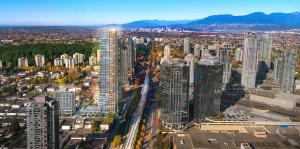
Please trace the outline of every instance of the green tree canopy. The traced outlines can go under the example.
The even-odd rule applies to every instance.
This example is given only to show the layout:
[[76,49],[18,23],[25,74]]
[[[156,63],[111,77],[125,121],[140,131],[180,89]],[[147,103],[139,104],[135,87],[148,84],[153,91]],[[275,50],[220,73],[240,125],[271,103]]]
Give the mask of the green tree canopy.
[[99,132],[100,130],[100,122],[96,120],[94,121],[93,121],[91,129],[92,129],[92,132]]
[[49,62],[53,62],[54,59],[59,57],[60,55],[65,54],[71,55],[75,53],[80,53],[85,55],[85,60],[87,61],[89,56],[90,56],[99,48],[99,44],[95,42],[96,43],[92,43],[86,42],[88,43],[76,43],[72,44],[58,43],[42,43],[34,44],[12,45],[8,45],[0,46],[0,59],[8,68],[12,66],[16,67],[18,63],[18,58],[22,57],[26,57],[28,60],[29,65],[32,66],[35,64],[34,57],[35,55],[40,54],[44,55],[45,57],[46,65],[48,61]]

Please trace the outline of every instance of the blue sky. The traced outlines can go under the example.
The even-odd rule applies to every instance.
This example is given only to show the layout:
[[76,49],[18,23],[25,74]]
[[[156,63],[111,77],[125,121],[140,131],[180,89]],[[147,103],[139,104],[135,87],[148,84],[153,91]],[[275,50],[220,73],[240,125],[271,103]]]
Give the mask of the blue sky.
[[180,20],[187,19],[196,19],[203,18],[210,15],[223,14],[244,15],[253,12],[263,12],[267,13],[276,12],[291,12],[300,11],[300,0],[0,0],[0,24],[5,25],[92,25],[99,24],[122,23],[126,23],[132,21],[146,19]]

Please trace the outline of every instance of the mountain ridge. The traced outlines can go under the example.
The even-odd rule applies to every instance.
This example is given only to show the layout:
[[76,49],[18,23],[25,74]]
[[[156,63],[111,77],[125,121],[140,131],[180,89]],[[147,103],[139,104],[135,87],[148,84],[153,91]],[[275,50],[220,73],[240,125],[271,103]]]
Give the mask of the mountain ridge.
[[[126,28],[132,29],[130,28],[145,28],[168,27],[173,27],[191,29],[196,29],[200,27],[206,27],[214,25],[219,25],[219,29],[223,25],[228,25],[233,26],[233,24],[236,24],[237,28],[257,29],[255,26],[259,26],[259,28],[266,28],[270,27],[270,29],[276,28],[279,29],[284,28],[282,29],[287,29],[300,28],[300,12],[284,13],[278,12],[267,14],[260,12],[255,12],[245,15],[237,15],[237,16],[230,14],[213,15],[206,17],[202,19],[188,20],[156,20],[158,19],[152,20],[140,20],[127,23],[118,25],[121,27]],[[218,27],[215,28],[218,29]]]

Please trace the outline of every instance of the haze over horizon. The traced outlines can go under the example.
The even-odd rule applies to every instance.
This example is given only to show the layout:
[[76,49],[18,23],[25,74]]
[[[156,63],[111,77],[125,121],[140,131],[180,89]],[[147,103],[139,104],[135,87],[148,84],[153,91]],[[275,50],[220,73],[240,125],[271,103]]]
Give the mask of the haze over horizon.
[[162,20],[190,20],[204,18],[213,15],[227,14],[238,15],[244,15],[256,12],[263,12],[267,14],[277,12],[287,13],[299,11],[300,1],[286,0],[278,0],[275,2],[271,0],[249,0],[245,1],[231,0],[214,0],[210,1],[200,0],[163,0],[165,1],[154,0],[141,2],[137,0],[130,0],[125,3],[121,0],[105,0],[101,1],[93,0],[86,1],[76,0],[67,0],[63,1],[55,0],[43,0],[45,1],[29,0],[25,1],[19,0],[6,0],[1,2],[0,11],[0,25],[91,25],[114,24],[120,24],[140,20],[151,20],[155,19]]

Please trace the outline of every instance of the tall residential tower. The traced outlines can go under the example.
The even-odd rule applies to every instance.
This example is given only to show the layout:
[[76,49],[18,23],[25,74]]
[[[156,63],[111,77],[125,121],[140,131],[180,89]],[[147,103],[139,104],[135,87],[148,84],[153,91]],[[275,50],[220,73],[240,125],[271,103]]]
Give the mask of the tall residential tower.
[[203,56],[200,61],[195,64],[194,84],[194,119],[197,123],[198,122],[202,120],[206,117],[212,116],[218,114],[220,111],[221,98],[222,82],[223,68],[223,64],[219,63],[217,57],[213,57],[209,55],[203,55]]
[[117,30],[115,29],[111,29],[103,31],[102,31],[100,35],[100,75],[99,79],[100,83],[99,88],[100,91],[99,96],[99,107],[100,113],[105,114],[105,115],[111,112],[114,113],[118,112],[117,111],[118,95],[119,90],[118,87],[118,67],[119,69],[118,63],[119,65],[118,58],[118,53],[117,34]]
[[256,71],[257,53],[257,38],[255,34],[256,33],[248,32],[247,32],[244,37],[244,43],[243,60],[242,71],[241,84],[248,89],[255,88],[256,84]]
[[184,38],[184,54],[189,54],[190,52],[190,47],[191,49],[190,43],[191,45],[190,41],[190,38],[186,37],[188,38]]
[[230,60],[231,54],[231,50],[229,50],[225,48],[221,48],[217,51],[217,55],[219,63],[223,64],[223,83],[222,88],[225,89],[227,84],[230,82],[231,74],[231,64]]
[[271,59],[272,45],[272,38],[270,36],[266,35],[262,35],[260,36],[259,36],[257,41],[258,47],[258,57],[257,61],[260,62],[264,62],[264,63],[266,66],[265,70],[270,68]]
[[35,97],[34,101],[27,104],[27,112],[28,116],[27,121],[27,148],[30,149],[47,149],[45,148],[52,149],[59,149],[59,111],[58,106],[59,108],[57,101],[52,99],[46,95],[44,94],[36,97]]
[[292,92],[294,88],[295,78],[295,72],[296,66],[297,54],[295,49],[290,49],[286,51],[285,51],[283,55],[282,62],[282,72],[280,82],[281,89],[286,92]]
[[38,54],[39,55],[35,55],[35,63],[37,67],[41,67],[45,65],[45,59],[44,55]]
[[189,66],[187,66],[185,61],[181,59],[176,59],[168,58],[162,63],[161,68],[161,87],[160,91],[162,102],[162,123],[167,127],[174,129],[179,129],[184,128],[189,119],[189,105],[188,98],[189,76]]

